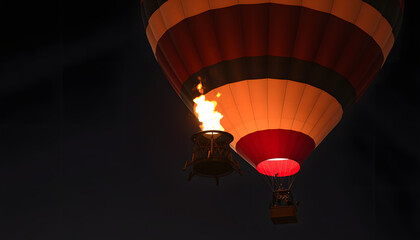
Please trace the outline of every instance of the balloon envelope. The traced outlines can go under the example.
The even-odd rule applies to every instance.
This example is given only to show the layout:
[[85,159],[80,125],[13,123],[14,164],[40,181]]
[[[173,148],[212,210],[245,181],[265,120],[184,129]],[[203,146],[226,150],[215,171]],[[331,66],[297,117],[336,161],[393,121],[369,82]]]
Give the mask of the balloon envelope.
[[217,100],[217,109],[223,116],[221,123],[225,130],[235,136],[231,147],[261,173],[270,176],[289,176],[298,172],[303,162],[337,124],[346,110],[360,98],[381,68],[393,45],[401,24],[403,7],[403,0],[208,0],[143,0],[141,6],[142,14],[147,36],[155,56],[169,81],[189,108],[193,110],[193,99],[200,95],[196,88],[197,84],[202,83],[206,99]]

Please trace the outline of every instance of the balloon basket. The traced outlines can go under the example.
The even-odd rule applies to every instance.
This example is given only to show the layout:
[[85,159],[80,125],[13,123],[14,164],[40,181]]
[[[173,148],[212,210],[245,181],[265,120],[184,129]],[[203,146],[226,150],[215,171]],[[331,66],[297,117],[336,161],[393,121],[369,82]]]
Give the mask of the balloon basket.
[[279,224],[296,223],[298,222],[297,215],[297,209],[295,204],[294,204],[292,195],[290,191],[288,190],[279,190],[274,192],[273,193],[273,202],[270,207],[270,219],[272,220],[273,224]]
[[232,152],[229,145],[233,140],[233,136],[229,133],[217,130],[211,130],[207,131],[202,131],[197,133],[192,136],[192,140],[194,147],[191,161],[186,161],[185,165],[183,169],[184,170],[191,166],[191,171],[188,178],[189,182],[195,174],[198,176],[214,178],[216,179],[216,185],[219,185],[219,178],[230,174],[235,171],[242,175],[240,168],[239,163],[232,158]]

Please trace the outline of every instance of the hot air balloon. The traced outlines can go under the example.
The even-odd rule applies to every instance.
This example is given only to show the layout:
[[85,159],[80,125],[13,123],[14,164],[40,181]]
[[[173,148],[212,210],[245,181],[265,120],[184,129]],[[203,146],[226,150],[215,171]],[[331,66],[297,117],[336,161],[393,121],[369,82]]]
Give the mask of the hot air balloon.
[[401,24],[404,0],[143,0],[140,5],[147,37],[157,61],[171,84],[187,106],[193,111],[195,98],[204,95],[206,99],[217,101],[217,109],[223,116],[220,122],[224,129],[234,137],[229,146],[268,180],[273,190],[273,207],[284,199],[288,203],[288,192],[294,179],[304,161],[339,122],[344,112],[359,100],[383,65],[393,45]]

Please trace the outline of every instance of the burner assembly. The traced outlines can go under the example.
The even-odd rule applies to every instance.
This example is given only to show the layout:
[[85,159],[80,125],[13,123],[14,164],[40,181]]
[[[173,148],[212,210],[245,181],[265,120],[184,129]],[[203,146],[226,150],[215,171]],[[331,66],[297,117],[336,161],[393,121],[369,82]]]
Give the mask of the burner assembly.
[[192,142],[194,143],[194,147],[191,161],[186,161],[185,165],[183,169],[184,170],[191,166],[192,168],[187,181],[190,181],[194,175],[213,178],[215,177],[217,186],[219,183],[219,178],[230,174],[235,171],[242,175],[239,164],[237,161],[232,158],[232,152],[229,145],[233,140],[233,136],[229,133],[217,130],[211,130],[207,131],[202,131],[197,133],[192,136]]

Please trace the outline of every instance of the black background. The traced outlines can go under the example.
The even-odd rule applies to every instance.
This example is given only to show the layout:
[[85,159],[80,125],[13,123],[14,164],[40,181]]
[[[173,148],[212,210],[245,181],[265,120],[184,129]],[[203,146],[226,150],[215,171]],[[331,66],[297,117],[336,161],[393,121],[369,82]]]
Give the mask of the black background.
[[300,201],[298,224],[274,226],[269,220],[268,207],[271,196],[267,185],[254,169],[241,160],[244,176],[232,175],[222,179],[219,188],[212,179],[196,178],[187,183],[187,173],[181,171],[185,161],[191,157],[192,147],[189,136],[198,130],[198,123],[172,89],[156,62],[146,38],[140,16],[140,1],[16,1],[0,2],[1,47],[0,84],[0,239],[40,239],[45,240],[90,239],[369,239],[420,239],[420,139],[420,95],[419,60],[420,26],[414,1],[406,2],[405,17],[397,42],[378,77],[356,106],[347,112],[341,122],[305,162],[294,185],[294,197]]

